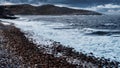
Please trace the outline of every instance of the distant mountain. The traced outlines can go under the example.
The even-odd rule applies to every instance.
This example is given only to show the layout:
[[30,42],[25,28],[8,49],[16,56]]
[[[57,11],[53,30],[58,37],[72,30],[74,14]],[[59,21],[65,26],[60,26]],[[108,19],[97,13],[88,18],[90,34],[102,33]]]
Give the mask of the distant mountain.
[[41,3],[50,3],[54,4],[52,3],[64,4],[77,5],[75,4],[80,5],[90,5],[88,6],[93,5],[107,4],[112,4],[110,3],[115,4],[120,4],[120,0],[0,0],[3,1],[15,3],[30,3],[34,4]]
[[5,7],[11,11],[12,13],[17,15],[21,14],[24,15],[22,14],[27,15],[101,15],[101,13],[95,12],[94,11],[82,10],[78,9],[80,10],[76,9],[73,9],[65,7],[60,7],[48,4],[48,5],[37,6],[33,6],[28,4],[23,4],[19,5],[12,5],[0,6],[1,7]]
[[103,13],[109,13],[107,12],[114,13],[120,13],[120,8],[116,8],[112,9],[114,8],[109,8],[110,9],[106,8],[106,4],[107,6],[108,7],[113,7],[120,6],[120,0],[0,0],[0,4],[30,4],[34,5],[32,4],[36,5],[51,4],[58,5],[59,6],[63,6],[77,8],[75,7],[89,10],[91,10]]

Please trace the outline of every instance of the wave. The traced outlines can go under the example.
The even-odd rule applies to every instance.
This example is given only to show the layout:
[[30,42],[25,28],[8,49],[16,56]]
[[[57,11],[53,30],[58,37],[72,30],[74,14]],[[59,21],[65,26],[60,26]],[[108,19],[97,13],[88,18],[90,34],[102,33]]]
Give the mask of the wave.
[[[26,32],[32,33],[32,35],[31,36],[27,35],[26,37],[28,38],[32,38],[38,45],[42,44],[46,44],[47,45],[51,44],[51,41],[48,40],[53,40],[59,42],[64,45],[66,46],[69,45],[71,47],[75,48],[75,50],[81,52],[86,53],[90,53],[92,52],[94,56],[99,57],[105,57],[107,59],[113,60],[120,61],[120,56],[119,58],[120,54],[119,52],[120,48],[120,37],[103,36],[91,36],[81,34],[83,33],[95,33],[95,32],[99,34],[101,33],[105,33],[109,32],[113,33],[117,32],[119,33],[120,31],[118,30],[114,30],[98,29],[84,28],[83,31],[85,32],[81,32],[81,31],[77,29],[73,29],[59,30],[54,29],[52,28],[58,26],[61,27],[65,24],[65,22],[62,26],[62,24],[58,22],[56,24],[48,24],[53,22],[44,21],[29,21],[29,19],[31,20],[31,18],[35,18],[35,16],[31,17],[27,16],[26,17],[22,16],[22,19],[14,20],[3,20],[6,21],[11,22],[15,24],[16,27],[21,29],[21,31]],[[47,24],[48,25],[43,25],[43,24]],[[106,25],[110,25],[112,24],[108,24]],[[45,17],[44,17],[45,19],[47,18]],[[52,25],[52,27],[50,26]]]
[[84,28],[83,30],[86,36],[87,35],[93,35],[106,36],[119,35],[120,34],[120,30],[114,30],[102,29],[94,29],[88,28]]

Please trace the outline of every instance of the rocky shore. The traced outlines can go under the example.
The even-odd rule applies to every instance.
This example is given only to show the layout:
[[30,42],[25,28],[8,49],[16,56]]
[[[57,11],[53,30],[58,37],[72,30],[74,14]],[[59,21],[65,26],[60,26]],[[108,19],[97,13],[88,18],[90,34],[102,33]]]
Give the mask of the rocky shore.
[[52,45],[54,46],[49,47],[49,45],[37,45],[30,41],[26,38],[24,33],[20,31],[21,30],[17,28],[12,25],[4,25],[0,23],[0,68],[2,67],[3,68],[36,68],[118,68],[119,64],[119,62],[113,61],[108,60],[110,59],[100,58],[95,58],[92,54],[91,52],[88,56],[88,54],[84,54],[80,52],[76,52],[73,48],[69,47],[66,47],[59,43],[60,42],[54,42]]

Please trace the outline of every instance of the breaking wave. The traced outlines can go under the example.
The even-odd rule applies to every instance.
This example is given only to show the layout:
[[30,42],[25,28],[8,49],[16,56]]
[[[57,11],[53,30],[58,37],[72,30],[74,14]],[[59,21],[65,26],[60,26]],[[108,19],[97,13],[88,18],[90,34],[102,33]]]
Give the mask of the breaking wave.
[[120,30],[114,30],[102,29],[94,29],[88,28],[84,28],[83,30],[86,35],[94,35],[105,36],[109,36],[116,35],[120,34]]

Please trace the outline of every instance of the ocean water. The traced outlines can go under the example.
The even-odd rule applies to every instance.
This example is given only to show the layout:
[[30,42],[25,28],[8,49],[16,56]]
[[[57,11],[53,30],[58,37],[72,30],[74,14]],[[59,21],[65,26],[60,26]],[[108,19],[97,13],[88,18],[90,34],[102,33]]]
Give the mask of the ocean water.
[[120,15],[69,15],[53,16],[49,16],[31,15],[21,15],[19,19],[13,20],[7,20],[3,19],[1,20],[6,21],[9,23],[14,23],[16,27],[20,28],[22,32],[29,33],[25,35],[29,38],[31,38],[35,41],[33,42],[37,44],[51,45],[52,42],[55,41],[59,42],[65,46],[69,46],[74,48],[77,51],[85,53],[90,53],[92,52],[94,56],[99,57],[105,57],[106,59],[115,60],[119,62],[120,62]]

